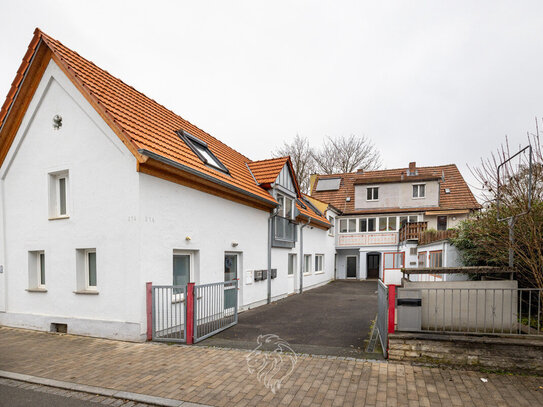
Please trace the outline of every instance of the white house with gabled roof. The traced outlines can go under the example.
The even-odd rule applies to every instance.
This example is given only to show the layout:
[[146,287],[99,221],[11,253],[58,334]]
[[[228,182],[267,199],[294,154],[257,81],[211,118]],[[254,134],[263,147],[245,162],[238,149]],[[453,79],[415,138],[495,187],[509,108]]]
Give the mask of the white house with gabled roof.
[[[0,228],[2,239],[0,250],[0,324],[43,330],[62,328],[70,333],[142,341],[146,334],[146,282],[168,285],[192,282],[199,284],[239,279],[238,303],[243,310],[284,296],[327,283],[334,278],[334,237],[330,235],[327,214],[319,211],[301,194],[289,157],[260,161],[251,160],[121,81],[37,29],[0,113]],[[262,277],[272,275],[270,287]]]

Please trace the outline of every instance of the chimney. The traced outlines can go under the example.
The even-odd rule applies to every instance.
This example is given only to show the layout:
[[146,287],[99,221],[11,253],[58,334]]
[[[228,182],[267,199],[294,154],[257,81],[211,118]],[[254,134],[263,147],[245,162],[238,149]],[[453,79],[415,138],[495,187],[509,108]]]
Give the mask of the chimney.
[[364,169],[363,168],[359,168],[358,170],[357,168],[357,173],[360,174],[364,172]]
[[409,172],[412,176],[413,175],[416,173],[416,162],[410,162],[409,165]]

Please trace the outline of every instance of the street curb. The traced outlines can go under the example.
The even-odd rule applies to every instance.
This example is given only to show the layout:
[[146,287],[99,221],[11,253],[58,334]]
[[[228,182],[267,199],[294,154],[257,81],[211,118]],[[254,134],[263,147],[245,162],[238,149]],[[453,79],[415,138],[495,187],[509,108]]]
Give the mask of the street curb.
[[125,400],[165,407],[212,407],[207,405],[153,396],[137,393],[123,391],[68,382],[34,376],[30,375],[11,372],[0,370],[0,377],[29,383],[53,387],[73,391],[81,392],[108,397],[117,398]]

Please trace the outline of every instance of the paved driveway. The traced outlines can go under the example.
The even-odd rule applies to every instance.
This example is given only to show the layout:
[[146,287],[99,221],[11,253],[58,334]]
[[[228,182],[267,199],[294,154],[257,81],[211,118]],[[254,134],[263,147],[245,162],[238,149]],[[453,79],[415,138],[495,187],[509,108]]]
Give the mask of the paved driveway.
[[377,283],[373,281],[334,281],[324,286],[304,292],[302,295],[294,295],[273,303],[240,313],[238,324],[200,343],[202,345],[250,349],[255,348],[258,335],[274,334],[288,342],[297,353],[304,353],[356,357],[381,358],[379,351],[369,354],[364,353],[369,338],[371,325],[377,314]]

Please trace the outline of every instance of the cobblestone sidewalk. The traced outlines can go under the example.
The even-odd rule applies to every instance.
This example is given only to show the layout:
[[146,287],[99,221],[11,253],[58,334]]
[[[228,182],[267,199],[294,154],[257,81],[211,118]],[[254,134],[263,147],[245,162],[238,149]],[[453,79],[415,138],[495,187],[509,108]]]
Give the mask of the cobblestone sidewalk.
[[[391,363],[299,356],[292,374],[276,395],[258,381],[256,375],[249,373],[246,360],[247,351],[145,343],[132,343],[67,335],[53,334],[1,327],[0,332],[0,370],[26,374],[53,379],[217,406],[451,406],[543,406],[543,378],[535,377],[486,374],[475,372],[411,366]],[[488,378],[488,383],[481,382],[480,377]]]

